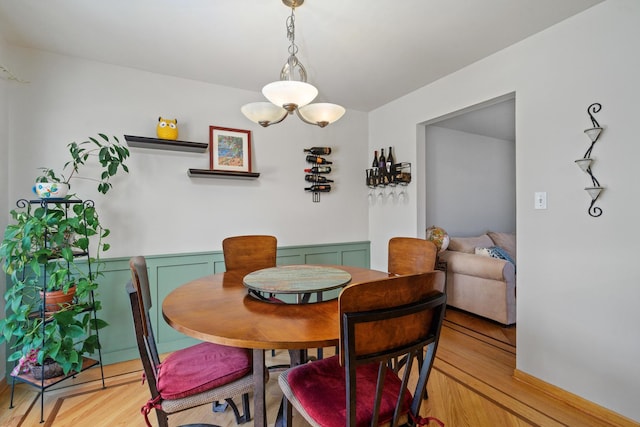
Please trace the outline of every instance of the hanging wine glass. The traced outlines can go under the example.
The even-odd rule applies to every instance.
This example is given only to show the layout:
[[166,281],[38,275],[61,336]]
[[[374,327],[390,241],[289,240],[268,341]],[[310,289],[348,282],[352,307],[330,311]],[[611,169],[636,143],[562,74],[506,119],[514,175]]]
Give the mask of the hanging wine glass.
[[389,195],[392,201],[396,201],[398,197],[398,195],[396,192],[396,188],[397,184],[394,182],[390,182],[389,185],[390,190]]
[[400,183],[401,187],[401,190],[398,196],[398,198],[400,201],[404,201],[406,200],[408,195],[406,191],[406,189],[408,185],[407,183],[402,182]]

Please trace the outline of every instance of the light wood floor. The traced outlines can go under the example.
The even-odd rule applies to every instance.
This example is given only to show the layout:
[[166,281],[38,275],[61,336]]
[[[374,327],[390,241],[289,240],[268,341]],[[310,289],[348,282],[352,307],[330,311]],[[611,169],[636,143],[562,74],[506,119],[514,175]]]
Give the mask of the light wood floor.
[[[429,398],[423,405],[422,414],[434,416],[443,421],[447,427],[522,426],[599,426],[639,425],[634,423],[619,424],[594,417],[557,400],[535,388],[513,378],[515,366],[515,347],[516,327],[505,328],[458,311],[448,310],[435,363],[428,386]],[[0,425],[9,427],[28,426],[82,427],[145,426],[140,408],[149,397],[148,386],[141,383],[141,367],[137,361],[105,366],[107,388],[103,389],[99,380],[99,369],[94,368],[62,383],[59,388],[45,392],[45,424],[40,424],[40,400],[35,388],[22,384],[16,386],[13,409],[8,409],[10,396],[8,386],[0,391]],[[227,427],[236,426],[231,411],[221,414],[213,414],[208,405],[169,417],[171,425],[205,422]],[[281,397],[275,371],[267,384],[268,419],[273,423]],[[267,351],[267,365],[288,362],[286,351],[278,351],[274,360]],[[294,427],[307,425],[294,411]],[[151,424],[157,425],[155,413],[150,415]]]

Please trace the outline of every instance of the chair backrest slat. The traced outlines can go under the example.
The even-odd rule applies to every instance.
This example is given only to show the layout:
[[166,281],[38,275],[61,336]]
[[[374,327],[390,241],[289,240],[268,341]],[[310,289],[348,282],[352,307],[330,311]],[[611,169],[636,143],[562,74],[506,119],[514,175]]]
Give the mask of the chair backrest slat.
[[268,235],[247,235],[245,236],[237,236],[225,238],[222,243],[226,271],[233,271],[238,270],[253,271],[276,266],[277,248],[277,241],[276,237]]
[[399,275],[416,274],[434,270],[437,256],[437,247],[433,242],[423,239],[408,237],[394,237],[389,240],[388,247],[388,272]]

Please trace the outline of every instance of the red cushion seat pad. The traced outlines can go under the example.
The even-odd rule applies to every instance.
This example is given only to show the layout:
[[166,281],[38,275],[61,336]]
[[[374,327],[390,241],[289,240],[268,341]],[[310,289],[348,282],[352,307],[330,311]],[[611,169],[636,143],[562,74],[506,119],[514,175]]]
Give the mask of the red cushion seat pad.
[[249,349],[231,347],[210,343],[202,343],[172,353],[162,362],[158,369],[158,389],[163,399],[170,400],[191,396],[229,383],[241,378],[252,371],[252,357]]
[[[331,357],[296,367],[288,372],[288,381],[290,389],[309,415],[320,425],[342,427],[346,426],[346,399],[345,366],[340,366],[338,356]],[[378,364],[374,363],[358,367],[356,375],[356,426],[368,426],[372,417],[378,370]],[[391,370],[387,370],[378,423],[383,424],[391,421],[401,385],[401,381]],[[408,390],[405,391],[401,414],[407,414],[412,396]]]

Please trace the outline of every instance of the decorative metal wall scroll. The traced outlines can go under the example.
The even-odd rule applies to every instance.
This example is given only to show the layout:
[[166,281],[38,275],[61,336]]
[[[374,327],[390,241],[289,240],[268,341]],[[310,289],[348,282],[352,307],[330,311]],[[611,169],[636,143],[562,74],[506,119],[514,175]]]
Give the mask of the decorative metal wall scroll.
[[592,199],[588,210],[589,215],[593,217],[598,217],[602,215],[602,210],[600,207],[594,206],[600,194],[604,188],[600,184],[594,175],[591,166],[593,162],[591,155],[593,149],[603,129],[596,120],[593,115],[599,112],[602,107],[600,103],[593,103],[588,107],[587,111],[594,127],[584,130],[584,132],[592,142],[584,155],[582,159],[576,160],[575,162],[584,172],[588,174],[592,182],[592,186],[584,188]]

